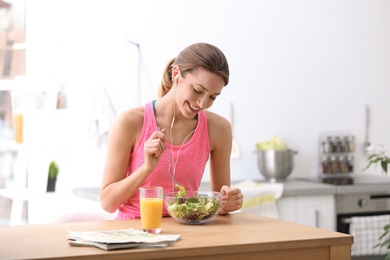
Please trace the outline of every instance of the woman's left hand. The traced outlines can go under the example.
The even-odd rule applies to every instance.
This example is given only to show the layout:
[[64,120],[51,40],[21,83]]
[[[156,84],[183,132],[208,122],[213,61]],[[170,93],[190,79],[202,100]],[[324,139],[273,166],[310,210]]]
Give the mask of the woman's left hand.
[[227,214],[230,212],[238,210],[242,207],[243,199],[243,194],[242,194],[240,189],[236,188],[230,188],[229,186],[225,185],[221,188],[221,192],[224,194],[221,198],[221,207],[218,212],[218,214],[223,215]]

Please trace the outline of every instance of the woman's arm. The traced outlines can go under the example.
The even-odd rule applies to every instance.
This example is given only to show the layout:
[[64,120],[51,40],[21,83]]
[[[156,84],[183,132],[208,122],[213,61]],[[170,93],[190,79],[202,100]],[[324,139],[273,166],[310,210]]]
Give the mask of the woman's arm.
[[143,165],[136,170],[130,175],[126,177],[130,155],[136,144],[142,129],[143,117],[143,108],[137,108],[128,111],[122,114],[116,119],[110,132],[107,155],[100,194],[101,204],[102,208],[109,212],[113,212],[129,199],[137,190],[147,177],[157,165],[161,157],[163,150],[163,141],[165,137],[164,132],[157,131],[144,143],[144,151],[145,161]]
[[240,209],[242,205],[243,196],[240,190],[236,188],[230,188],[230,160],[232,145],[232,135],[231,126],[228,120],[212,112],[207,112],[211,152],[210,159],[210,171],[211,189],[214,191],[220,191],[226,194],[222,197],[221,204],[221,208],[218,213],[221,214],[225,214]]

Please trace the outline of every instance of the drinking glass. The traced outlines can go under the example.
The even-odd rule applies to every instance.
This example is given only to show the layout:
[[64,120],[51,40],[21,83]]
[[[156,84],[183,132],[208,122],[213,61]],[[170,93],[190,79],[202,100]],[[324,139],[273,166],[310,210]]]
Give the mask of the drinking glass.
[[13,125],[14,134],[16,143],[23,143],[23,130],[24,126],[23,125],[24,121],[23,108],[23,93],[19,91],[15,91],[11,92],[12,105]]
[[163,188],[158,186],[151,186],[147,187],[140,187],[139,189],[140,203],[140,207],[141,223],[143,231],[150,233],[160,233],[161,231],[162,214],[163,204]]

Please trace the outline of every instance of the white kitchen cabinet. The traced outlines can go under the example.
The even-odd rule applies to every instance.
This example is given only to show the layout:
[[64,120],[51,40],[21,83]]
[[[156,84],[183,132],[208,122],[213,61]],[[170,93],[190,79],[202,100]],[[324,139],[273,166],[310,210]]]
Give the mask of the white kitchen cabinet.
[[297,196],[283,197],[277,201],[278,211],[280,219],[287,221],[298,223],[305,225],[322,228],[335,231],[336,227],[335,199],[334,195],[314,195],[312,196]]
[[278,214],[280,219],[283,220],[291,222],[296,222],[296,197],[295,196],[291,197],[283,197],[276,201],[277,205]]

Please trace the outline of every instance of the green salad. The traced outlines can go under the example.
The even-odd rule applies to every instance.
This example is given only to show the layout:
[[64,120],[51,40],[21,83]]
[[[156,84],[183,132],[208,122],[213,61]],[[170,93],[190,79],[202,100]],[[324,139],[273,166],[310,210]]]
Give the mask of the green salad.
[[179,190],[175,198],[167,202],[167,208],[170,213],[172,217],[181,220],[186,223],[201,223],[205,220],[210,218],[216,213],[220,206],[220,201],[218,197],[210,197],[208,193],[203,194],[195,192],[194,196],[191,196],[192,191],[186,198],[187,192],[183,186],[176,184],[176,186]]
[[176,197],[179,198],[184,197],[186,195],[186,191],[185,187],[178,185],[180,184],[175,184],[175,186],[178,190],[179,188],[179,192],[178,192]]

